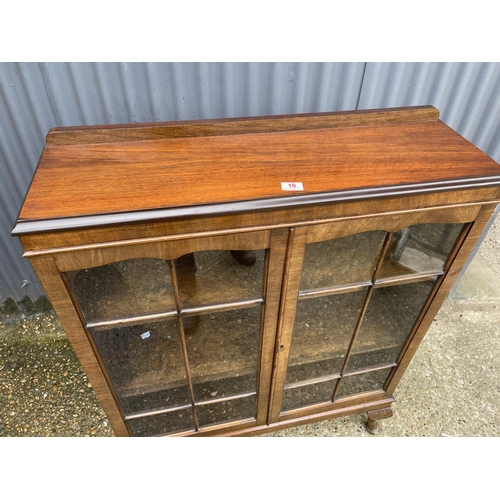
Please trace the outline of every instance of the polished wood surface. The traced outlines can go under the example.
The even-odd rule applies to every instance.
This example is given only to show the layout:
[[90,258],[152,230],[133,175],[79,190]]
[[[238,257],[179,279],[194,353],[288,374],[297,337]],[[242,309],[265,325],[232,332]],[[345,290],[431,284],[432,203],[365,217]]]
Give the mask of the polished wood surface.
[[361,218],[354,220],[349,220],[328,224],[321,224],[311,225],[308,234],[307,243],[317,242],[335,238],[340,238],[345,236],[372,230],[380,230],[388,232],[393,232],[398,231],[410,225],[432,223],[461,223],[473,221],[481,209],[481,206],[475,205],[463,207],[447,208],[436,210],[416,211],[402,214],[390,215],[380,215],[375,220],[372,218]]
[[74,307],[71,297],[51,256],[40,256],[30,261],[42,284],[64,330],[67,335],[76,354],[110,422],[116,436],[129,436],[130,432],[123,419],[123,415],[117,404],[117,398],[105,373],[97,358],[90,340],[85,331],[81,319]]
[[218,433],[223,436],[253,436],[261,434],[280,430],[296,426],[319,422],[331,419],[365,412],[377,409],[383,409],[389,407],[395,400],[391,397],[385,397],[382,390],[379,395],[371,401],[362,402],[358,401],[351,402],[351,405],[336,405],[331,403],[322,408],[323,411],[314,411],[314,407],[308,410],[304,410],[301,415],[285,416],[281,417],[279,421],[270,423],[269,425],[252,427],[242,430],[228,429],[226,432]]
[[406,349],[402,355],[385,388],[387,394],[392,395],[405,371],[428,330],[466,262],[494,212],[496,205],[491,204],[484,206],[470,230],[462,239],[462,241],[456,253],[449,263],[449,268],[441,280],[434,296],[430,298],[429,302],[415,326],[415,330]]
[[[193,412],[194,428],[177,430],[177,435],[251,435],[355,413],[368,412],[369,424],[391,415],[392,395],[432,321],[500,199],[500,166],[440,121],[436,108],[425,107],[185,122],[59,128],[50,131],[44,152],[15,229],[42,283],[117,435],[131,435],[138,419],[172,414],[176,408],[146,407],[132,415],[122,409],[120,395],[91,331],[178,318],[185,365],[189,366],[187,348],[189,320],[203,312],[207,321],[211,313],[252,307],[257,313],[258,348],[249,354],[257,360],[257,376],[250,411],[230,421],[196,422],[197,406],[240,400],[249,394],[214,395],[214,400],[195,402],[193,383],[185,409]],[[314,399],[296,407],[285,402],[289,390],[339,379],[341,374],[317,372],[308,378],[287,379],[288,365],[294,366],[293,340],[297,309],[322,297],[371,288],[376,297],[380,288],[424,281],[433,284],[415,314],[393,358],[351,368],[346,363],[362,349],[375,354],[388,347],[381,335],[368,335],[359,328],[370,297],[366,295],[340,372],[348,378],[373,372],[389,374],[379,385],[341,394],[339,399]],[[373,231],[385,231],[385,249],[390,247],[393,233],[414,224],[464,224],[454,249],[439,268],[412,268],[411,273],[383,273],[386,259],[379,255],[374,276],[301,286],[304,271],[310,277],[350,259],[348,251],[342,260],[331,258],[307,268],[307,246]],[[163,306],[150,310],[137,307],[129,292],[107,297],[114,315],[88,319],[70,273],[131,260],[168,259],[174,281],[173,310],[142,272],[132,289],[142,302],[155,293]],[[264,262],[258,297],[241,297],[237,280],[202,259],[200,252],[234,250],[259,251]],[[310,359],[322,361],[329,348],[320,329],[307,336]],[[181,295],[197,273],[196,293],[202,297],[207,289],[215,298],[181,305]],[[173,260],[196,254],[199,267],[187,275]],[[303,182],[304,191],[282,192],[281,182]],[[361,256],[365,250],[361,238],[351,254]],[[231,369],[232,358],[220,363],[221,371]],[[382,311],[389,316],[390,300],[385,296]],[[351,309],[339,301],[335,304],[349,315]],[[204,267],[211,270],[210,279],[202,279]],[[120,300],[126,312],[115,315]],[[90,288],[92,300],[103,300]],[[197,349],[198,356],[207,356],[206,350]],[[362,267],[370,260],[359,258]],[[414,306],[415,296],[406,294]]]
[[290,352],[290,347],[297,304],[296,298],[298,294],[305,248],[307,228],[290,229],[290,231],[284,267],[279,318],[277,328],[270,402],[269,407],[269,422],[274,422],[278,420],[280,412],[288,361]]
[[80,251],[76,249],[72,252],[57,253],[55,257],[58,266],[61,271],[66,271],[100,266],[111,263],[129,259],[154,258],[167,260],[174,259],[191,252],[214,250],[246,250],[267,248],[270,240],[270,231],[256,232],[191,239],[186,239],[179,241],[153,242],[148,244],[138,245],[124,245],[100,248],[89,252],[87,248]]
[[78,249],[89,249],[105,246],[115,246],[132,245],[160,241],[188,239],[215,235],[241,233],[266,229],[317,224],[342,220],[355,222],[361,218],[390,214],[401,216],[415,212],[416,214],[431,211],[439,217],[440,207],[470,210],[487,202],[495,201],[500,204],[500,188],[496,187],[468,189],[448,192],[365,200],[305,207],[291,207],[287,209],[251,212],[241,214],[212,217],[187,218],[178,220],[129,223],[104,227],[82,226],[82,230],[69,229],[20,235],[25,252],[25,258],[35,254],[69,252]]
[[[426,121],[354,127],[344,127],[278,132],[105,143],[89,143],[46,147],[19,216],[20,222],[108,214],[120,214],[158,209],[180,209],[190,206],[189,214],[231,213],[234,209],[232,203],[250,202],[255,208],[297,203],[305,199],[310,203],[326,201],[313,196],[323,193],[354,192],[365,198],[375,196],[380,189],[386,197],[404,187],[413,186],[408,194],[429,189],[451,189],[483,179],[500,184],[500,166],[490,158],[440,121]],[[304,191],[282,191],[281,182],[303,184]],[[278,200],[269,205],[258,200]],[[178,217],[182,215],[182,210],[173,213]],[[200,207],[194,213],[192,207]]]
[[60,127],[51,129],[47,135],[46,142],[51,145],[61,145],[146,140],[151,140],[186,137],[202,137],[218,135],[230,135],[267,132],[275,132],[324,128],[363,126],[381,124],[426,121],[436,121],[439,117],[439,111],[432,106],[414,106],[414,107],[314,113],[306,113],[298,115],[279,115],[188,121],[143,123],[119,125]]
[[282,279],[288,238],[288,231],[285,229],[274,230],[272,235],[271,248],[269,252],[269,264],[268,271],[265,282],[266,286],[264,291],[266,299],[263,310],[263,323],[261,343],[261,350],[259,358],[258,381],[257,414],[257,420],[256,425],[262,425],[267,423],[268,411],[275,345],[276,331],[278,321],[281,292]]

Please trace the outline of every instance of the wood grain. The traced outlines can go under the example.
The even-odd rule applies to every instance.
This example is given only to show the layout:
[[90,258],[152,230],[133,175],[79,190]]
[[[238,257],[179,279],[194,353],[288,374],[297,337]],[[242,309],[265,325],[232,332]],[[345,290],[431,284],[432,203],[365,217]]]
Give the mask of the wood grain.
[[84,330],[80,319],[75,309],[69,294],[58,272],[52,256],[41,256],[30,260],[61,323],[82,366],[109,420],[114,431],[117,436],[126,436],[130,435],[127,427],[123,420],[123,416],[119,409],[116,396],[110,386],[100,366],[90,341]]
[[310,227],[307,238],[307,243],[317,242],[335,238],[339,238],[350,235],[367,231],[379,230],[389,232],[396,232],[406,227],[418,224],[441,223],[463,223],[473,221],[479,212],[481,207],[477,205],[470,206],[422,211],[416,211],[411,213],[407,213],[388,215],[381,215],[375,219],[371,218],[342,221],[329,224],[315,225]]
[[[266,268],[264,281],[255,418],[218,424],[205,429],[179,433],[183,435],[251,435],[368,410],[371,420],[389,415],[393,392],[500,198],[500,165],[437,119],[440,115],[434,107],[425,107],[199,121],[60,128],[51,131],[15,228],[42,283],[117,435],[130,435],[130,430],[79,308],[64,271],[93,267],[128,259],[155,258],[171,260],[188,253],[209,250],[266,250]],[[410,225],[426,223],[468,223],[441,276],[435,271],[437,284],[383,389],[282,412],[281,407],[306,244],[378,229],[390,233]],[[391,277],[376,283],[375,287],[419,280],[429,276],[416,273],[410,276]],[[128,323],[173,313],[149,311],[125,318]],[[280,182],[303,182],[304,192],[283,192]],[[227,300],[211,309],[239,307],[238,302]],[[314,291],[318,296],[341,291],[333,286]],[[177,314],[181,309],[179,291],[174,281]],[[111,326],[123,319],[101,320],[101,326]],[[185,317],[201,311],[195,304]]]
[[351,406],[347,405],[343,407],[335,406],[331,403],[329,408],[323,408],[323,411],[314,413],[309,409],[308,415],[305,410],[302,415],[287,416],[280,417],[280,421],[263,426],[258,426],[239,431],[230,429],[220,435],[227,436],[253,436],[268,432],[271,432],[296,426],[323,421],[344,416],[366,412],[371,410],[388,408],[395,401],[393,397],[386,398],[381,390],[381,393],[376,400],[367,402],[351,401]]
[[144,123],[138,124],[67,127],[52,128],[45,139],[48,145],[60,145],[147,140],[153,140],[184,137],[203,137],[217,135],[234,135],[239,134],[344,127],[363,126],[387,123],[399,123],[423,121],[436,121],[439,117],[439,111],[432,106],[417,106],[383,109],[331,112],[285,115],[263,116],[190,121]]
[[279,229],[272,232],[267,277],[263,315],[262,335],[260,345],[259,368],[257,402],[257,420],[256,425],[261,425],[267,422],[268,410],[274,353],[278,318],[278,314],[281,292],[281,288],[288,234],[288,230],[284,229]]
[[148,243],[140,245],[120,245],[108,247],[89,249],[74,249],[70,252],[57,253],[54,257],[60,271],[66,271],[96,267],[129,259],[148,258],[155,258],[167,260],[175,259],[188,253],[201,251],[218,250],[255,250],[268,248],[270,241],[270,230],[232,235],[225,235],[177,241],[165,241]]
[[483,207],[472,227],[462,244],[445,275],[442,278],[437,290],[431,299],[421,318],[417,322],[418,326],[401,358],[398,366],[389,377],[386,387],[386,393],[391,396],[400,380],[438,312],[462,269],[470,254],[494,212],[495,208],[494,203]]
[[[321,193],[363,189],[383,189],[424,184],[437,183],[460,179],[488,178],[500,182],[500,166],[490,158],[440,121],[362,127],[340,128],[223,136],[193,137],[165,140],[55,146],[46,147],[19,216],[20,220],[39,220],[162,209],[225,204],[227,214],[233,210],[231,203],[251,200],[286,199]],[[298,193],[282,192],[281,182],[303,182],[304,191]]]
[[277,422],[280,413],[291,342],[297,304],[297,300],[305,249],[307,227],[294,229],[290,234],[288,244],[282,283],[281,300],[279,307],[279,317],[276,336],[276,343],[274,351],[273,374],[270,399],[268,423]]
[[273,228],[319,224],[341,220],[355,221],[361,218],[376,217],[382,214],[404,215],[414,211],[432,210],[445,207],[458,208],[467,205],[478,205],[493,201],[500,202],[500,188],[495,187],[459,190],[443,193],[434,193],[337,203],[327,203],[314,206],[291,207],[286,209],[259,211],[251,211],[247,213],[212,217],[203,216],[176,220],[140,222],[134,222],[106,227],[83,227],[77,230],[73,229],[20,235],[23,246],[27,252],[59,252],[72,251],[74,246],[90,249],[103,243],[109,246],[130,245],[161,241],[187,239],[229,233],[254,231]]

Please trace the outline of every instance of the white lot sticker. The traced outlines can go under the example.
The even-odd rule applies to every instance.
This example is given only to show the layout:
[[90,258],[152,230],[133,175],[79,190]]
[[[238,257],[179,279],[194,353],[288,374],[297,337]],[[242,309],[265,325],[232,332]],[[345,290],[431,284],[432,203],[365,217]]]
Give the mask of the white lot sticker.
[[283,191],[302,191],[304,190],[302,182],[281,182],[281,186]]

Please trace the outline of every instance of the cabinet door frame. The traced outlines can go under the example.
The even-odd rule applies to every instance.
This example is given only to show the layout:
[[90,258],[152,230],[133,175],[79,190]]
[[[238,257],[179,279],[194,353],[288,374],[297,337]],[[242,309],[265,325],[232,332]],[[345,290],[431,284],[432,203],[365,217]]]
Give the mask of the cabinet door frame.
[[89,327],[67,278],[65,272],[91,268],[125,260],[141,258],[159,258],[170,262],[187,253],[211,250],[265,250],[259,346],[257,361],[256,413],[252,419],[218,424],[192,432],[176,434],[212,434],[230,429],[239,429],[265,424],[267,420],[270,382],[284,261],[288,232],[287,228],[218,235],[181,240],[146,242],[127,240],[122,247],[114,241],[112,245],[97,245],[92,248],[65,248],[48,255],[31,256],[31,261],[37,271],[55,310],[109,420],[116,435],[123,436],[132,435],[106,369],[89,331]]
[[[298,227],[292,229],[287,251],[280,317],[278,328],[269,417],[269,424],[273,424],[355,405],[362,405],[392,398],[392,394],[414,353],[463,264],[456,261],[457,254],[468,255],[480,234],[484,216],[488,221],[492,206],[466,205],[458,207],[420,210],[398,214],[378,215]],[[436,281],[403,347],[395,365],[390,370],[383,389],[346,397],[334,402],[324,402],[286,411],[281,411],[294,324],[299,297],[299,290],[306,248],[308,244],[370,231],[382,230],[387,233],[377,266],[381,265],[392,234],[406,227],[425,223],[462,223],[464,227],[447,261],[445,268]],[[402,284],[426,279],[427,275],[423,273],[398,282]],[[360,284],[359,289],[367,288],[373,290],[377,285]],[[331,289],[325,291],[325,295],[332,293]],[[350,291],[356,291],[356,287],[350,287]],[[365,302],[364,309],[367,305],[368,298]],[[467,239],[467,246],[463,245]]]
[[398,359],[397,365],[391,372],[384,387],[385,393],[390,396],[393,394],[433,321],[443,304],[471,253],[478,242],[493,214],[497,205],[494,203],[481,206],[477,216],[468,226],[457,242],[448,261],[446,272],[440,277],[409,338]]

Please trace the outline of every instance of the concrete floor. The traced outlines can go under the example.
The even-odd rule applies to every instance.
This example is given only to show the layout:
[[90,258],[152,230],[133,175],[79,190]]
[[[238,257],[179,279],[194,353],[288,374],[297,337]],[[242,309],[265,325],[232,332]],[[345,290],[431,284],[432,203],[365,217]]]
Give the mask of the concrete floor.
[[[381,432],[374,437],[364,430],[365,415],[357,415],[272,433],[264,436],[288,437],[307,436],[354,436],[377,438],[387,436],[500,436],[500,221],[498,217],[453,295],[448,297],[403,378],[395,394],[394,417],[381,422]],[[111,428],[55,316],[50,313],[16,321],[4,322],[0,327],[0,436],[113,436]]]

